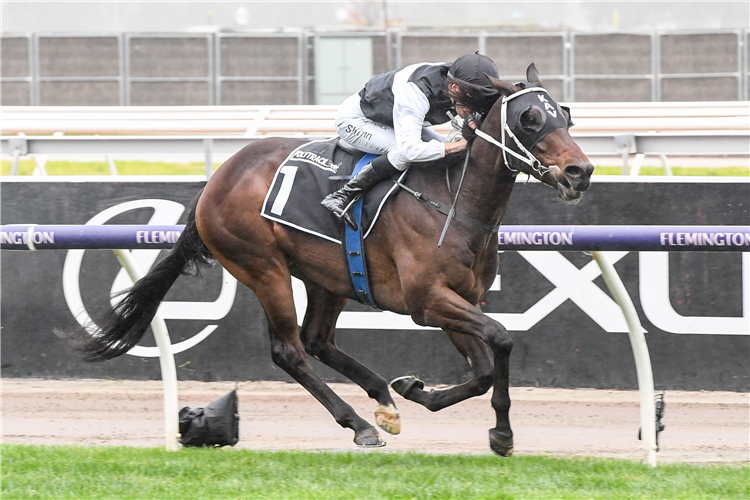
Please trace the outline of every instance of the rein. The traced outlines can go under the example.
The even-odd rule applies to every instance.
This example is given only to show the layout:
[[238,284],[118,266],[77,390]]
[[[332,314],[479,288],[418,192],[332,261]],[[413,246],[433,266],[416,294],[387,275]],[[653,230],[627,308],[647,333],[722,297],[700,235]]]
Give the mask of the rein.
[[[447,219],[437,246],[441,246],[451,221],[454,219],[471,229],[475,231],[491,234],[498,231],[500,225],[491,225],[483,223],[455,209],[457,201],[467,169],[470,156],[470,148],[469,146],[463,165],[461,179],[456,193],[453,197],[453,201],[449,210],[444,204],[427,196],[423,193],[412,189],[401,182],[406,173],[393,182],[396,186],[410,193],[420,202],[426,204],[447,217]],[[451,194],[450,183],[448,180],[448,190]],[[447,169],[446,167],[446,178],[448,179]]]
[[460,193],[467,169],[470,158],[471,148],[471,144],[468,144],[462,169],[462,173],[456,193],[452,203],[452,205],[442,232],[438,242],[438,248],[441,247],[451,221],[454,217],[456,212],[455,207]]
[[[550,169],[539,161],[521,142],[512,131],[508,121],[507,112],[508,102],[517,97],[533,92],[548,92],[540,87],[530,87],[517,92],[509,96],[502,98],[501,117],[502,129],[500,142],[488,134],[478,129],[474,130],[477,136],[494,145],[502,150],[504,164],[511,172],[518,173],[523,170],[513,168],[507,156],[508,153],[523,163],[527,165],[541,177],[549,173]],[[437,246],[441,247],[450,224],[454,218],[469,228],[479,232],[490,233],[498,232],[500,225],[492,226],[476,220],[456,210],[456,206],[465,176],[470,158],[471,144],[468,145],[460,181],[454,196],[450,184],[448,168],[446,168],[446,180],[449,194],[453,196],[452,204],[449,210],[441,203],[428,197],[422,193],[414,190],[402,183],[403,175],[394,182],[396,186],[412,194],[417,200],[430,206],[447,217],[446,221]],[[514,151],[506,145],[506,136],[511,137],[518,148],[525,156]]]

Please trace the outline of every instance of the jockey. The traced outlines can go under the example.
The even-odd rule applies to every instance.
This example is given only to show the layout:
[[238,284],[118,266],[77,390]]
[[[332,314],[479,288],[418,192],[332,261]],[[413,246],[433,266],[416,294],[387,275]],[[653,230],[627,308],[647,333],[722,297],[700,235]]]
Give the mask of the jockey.
[[497,67],[491,59],[477,53],[462,55],[453,63],[419,63],[372,77],[360,92],[346,99],[340,107],[336,117],[335,125],[344,148],[382,155],[363,167],[343,187],[327,196],[321,204],[355,231],[358,227],[348,210],[353,201],[376,184],[379,180],[390,178],[394,173],[402,171],[412,162],[432,161],[466,149],[468,142],[463,136],[455,142],[427,127],[452,121],[455,129],[460,131],[462,121],[474,113],[485,115],[500,95],[488,77],[499,78]]

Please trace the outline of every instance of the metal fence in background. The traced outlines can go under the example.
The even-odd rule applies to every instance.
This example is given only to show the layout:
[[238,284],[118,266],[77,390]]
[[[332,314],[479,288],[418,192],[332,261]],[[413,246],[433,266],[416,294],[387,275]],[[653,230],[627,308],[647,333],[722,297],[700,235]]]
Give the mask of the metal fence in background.
[[62,35],[36,34],[3,35],[0,56],[3,105],[257,105],[319,104],[316,100],[316,64],[325,56],[315,53],[318,39],[371,39],[372,75],[420,61],[449,61],[465,53],[477,50],[495,59],[503,79],[520,80],[529,61],[535,62],[552,94],[567,102],[707,101],[750,100],[748,92],[748,30],[623,32],[546,32],[542,33],[438,31],[413,32],[396,29],[377,32],[323,32],[168,34]]

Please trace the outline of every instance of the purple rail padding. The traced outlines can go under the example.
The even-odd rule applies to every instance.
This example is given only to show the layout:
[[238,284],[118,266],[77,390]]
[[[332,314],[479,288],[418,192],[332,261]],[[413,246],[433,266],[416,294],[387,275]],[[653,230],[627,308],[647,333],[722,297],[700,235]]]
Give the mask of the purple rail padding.
[[498,233],[498,249],[503,250],[612,251],[702,251],[745,252],[750,251],[750,226],[500,226]]
[[[498,250],[614,251],[701,251],[750,252],[750,226],[500,226]],[[158,249],[169,248],[176,242],[185,226],[177,225],[35,225],[30,233],[30,225],[0,226],[0,250],[31,250],[28,239],[31,234],[33,249]]]
[[[25,225],[0,226],[0,249],[6,250],[79,249],[163,249],[172,247],[184,229],[184,225]],[[32,245],[28,244],[31,236]]]

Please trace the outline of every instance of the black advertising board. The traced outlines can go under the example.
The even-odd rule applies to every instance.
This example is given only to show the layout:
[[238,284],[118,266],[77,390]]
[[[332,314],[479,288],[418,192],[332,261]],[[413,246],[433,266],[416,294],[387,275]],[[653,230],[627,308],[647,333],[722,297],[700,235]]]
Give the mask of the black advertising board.
[[[515,340],[511,361],[511,384],[519,386],[637,388],[635,366],[624,319],[590,256],[580,252],[502,252],[497,283],[483,300],[482,309],[507,327]],[[646,331],[657,389],[749,391],[750,387],[750,253],[691,252],[613,252],[609,254],[633,301]],[[159,379],[159,363],[150,333],[133,353],[105,363],[86,364],[53,334],[53,329],[75,325],[75,315],[94,318],[111,293],[131,284],[110,250],[43,250],[39,251],[2,251],[2,377]],[[571,206],[555,199],[554,192],[537,183],[516,185],[504,225],[750,225],[750,183],[743,179],[662,179],[597,178],[580,203]],[[161,307],[174,346],[180,380],[292,380],[272,363],[264,313],[252,293],[217,266],[196,277],[181,277],[170,291]],[[133,178],[64,180],[51,179],[2,181],[1,224],[183,224],[188,204],[205,183],[196,179]],[[417,328],[409,318],[384,313],[350,302],[339,321],[337,344],[388,379],[414,373],[429,383],[460,383],[469,377],[469,366],[440,331]],[[143,269],[151,265],[161,250],[136,250],[132,255]],[[313,359],[317,372],[327,381],[344,383],[345,379]],[[304,293],[294,294],[299,310],[305,306]]]

